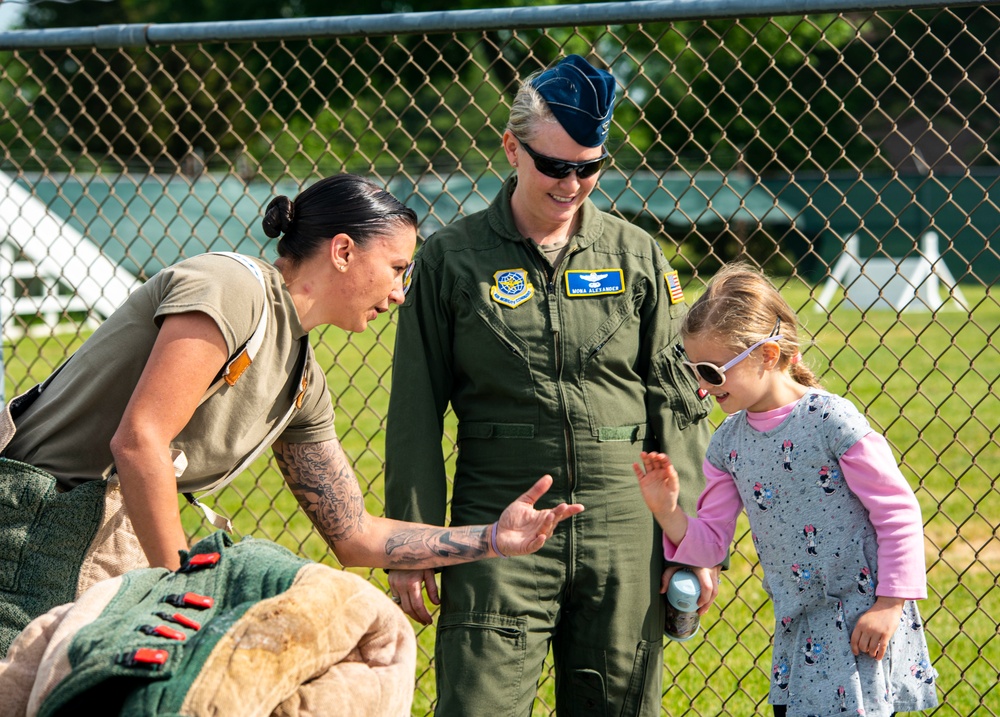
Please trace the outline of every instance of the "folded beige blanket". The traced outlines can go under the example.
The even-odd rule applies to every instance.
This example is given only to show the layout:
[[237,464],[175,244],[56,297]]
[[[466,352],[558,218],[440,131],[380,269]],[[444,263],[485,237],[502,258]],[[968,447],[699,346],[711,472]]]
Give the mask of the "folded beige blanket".
[[[257,602],[235,624],[228,626],[186,696],[181,714],[196,717],[318,717],[337,715],[409,716],[413,696],[416,652],[414,633],[405,615],[380,591],[359,576],[311,562],[297,571],[293,586],[280,595]],[[75,632],[98,617],[121,587],[121,577],[102,581],[81,595],[77,602],[60,606],[36,618],[18,635],[0,666],[0,717],[35,717],[47,696],[71,668],[67,652]]]

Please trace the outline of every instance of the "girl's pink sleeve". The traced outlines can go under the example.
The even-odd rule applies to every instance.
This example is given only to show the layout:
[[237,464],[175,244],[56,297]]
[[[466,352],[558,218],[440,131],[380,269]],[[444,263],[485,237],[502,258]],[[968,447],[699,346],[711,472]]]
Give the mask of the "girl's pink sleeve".
[[878,577],[876,595],[908,599],[923,599],[927,597],[922,519],[919,503],[900,470],[884,437],[873,431],[854,444],[839,460],[847,485],[867,509],[877,537]]
[[697,567],[713,567],[723,562],[734,536],[736,521],[743,507],[738,491],[730,475],[705,460],[702,467],[706,478],[706,486],[698,500],[696,517],[690,517],[684,539],[676,546],[664,536],[663,541],[665,558],[670,561]]

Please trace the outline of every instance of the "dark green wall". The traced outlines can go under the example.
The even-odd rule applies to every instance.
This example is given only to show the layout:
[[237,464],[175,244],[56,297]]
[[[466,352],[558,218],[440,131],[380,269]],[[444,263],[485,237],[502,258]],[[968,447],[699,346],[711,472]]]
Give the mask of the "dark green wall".
[[[939,233],[939,249],[956,281],[989,285],[1000,279],[1000,171],[971,170],[967,175],[900,176],[859,174],[794,175],[782,180],[770,179],[762,182],[783,201],[802,208],[798,226],[807,240],[793,250],[805,258],[801,269],[814,279],[820,278],[841,252],[843,240],[852,233],[859,234],[861,258],[878,255],[899,258],[914,254],[923,230],[930,227]],[[807,256],[810,243],[817,256]]]

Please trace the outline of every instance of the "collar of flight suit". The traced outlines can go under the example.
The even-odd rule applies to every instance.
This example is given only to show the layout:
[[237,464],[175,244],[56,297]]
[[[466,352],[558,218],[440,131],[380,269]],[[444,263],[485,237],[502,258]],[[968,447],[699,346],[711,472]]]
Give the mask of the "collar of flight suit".
[[[487,210],[490,227],[505,239],[520,243],[526,241],[516,227],[511,208],[511,198],[517,183],[517,175],[512,175],[504,183],[496,197]],[[604,218],[602,213],[588,197],[580,208],[581,218],[580,226],[570,243],[578,248],[587,248],[600,238],[604,229]]]

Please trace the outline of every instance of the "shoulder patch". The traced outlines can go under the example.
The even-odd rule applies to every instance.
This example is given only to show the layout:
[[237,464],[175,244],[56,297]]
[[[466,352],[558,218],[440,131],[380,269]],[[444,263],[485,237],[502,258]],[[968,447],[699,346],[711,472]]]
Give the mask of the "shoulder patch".
[[494,273],[494,284],[490,290],[490,297],[499,304],[513,308],[518,306],[531,298],[534,294],[534,287],[529,281],[527,271],[522,268],[500,270]]
[[672,305],[685,302],[684,296],[677,271],[664,272],[664,276],[670,299]]
[[402,281],[403,295],[406,296],[411,286],[415,264],[412,260],[403,273]]

